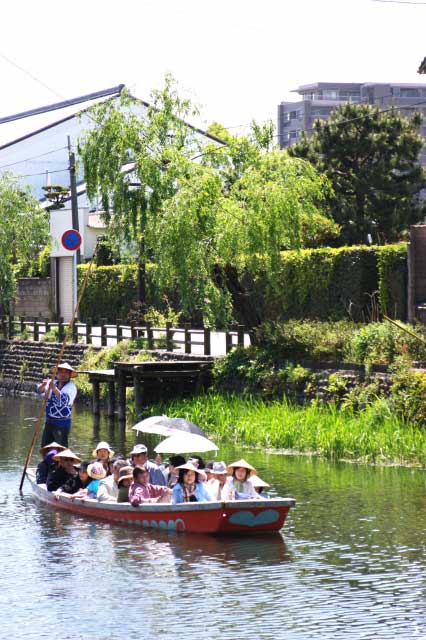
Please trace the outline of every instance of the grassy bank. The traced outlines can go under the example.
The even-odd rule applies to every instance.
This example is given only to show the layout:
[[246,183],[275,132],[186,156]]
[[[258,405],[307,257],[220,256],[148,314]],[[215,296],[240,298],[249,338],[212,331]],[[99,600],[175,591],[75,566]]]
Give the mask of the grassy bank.
[[349,410],[338,409],[333,405],[312,404],[305,407],[295,406],[286,401],[265,402],[257,399],[212,393],[204,396],[170,402],[153,408],[153,415],[163,413],[172,416],[183,416],[199,425],[218,443],[236,443],[242,446],[282,449],[324,456],[329,459],[339,459],[386,464],[406,464],[426,466],[426,433],[422,428],[409,425],[395,417],[389,410],[385,402],[379,401],[357,414]]

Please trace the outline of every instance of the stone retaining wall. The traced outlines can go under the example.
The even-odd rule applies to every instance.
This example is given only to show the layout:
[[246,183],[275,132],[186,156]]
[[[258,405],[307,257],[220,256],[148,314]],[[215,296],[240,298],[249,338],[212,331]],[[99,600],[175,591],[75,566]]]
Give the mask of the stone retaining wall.
[[[41,343],[30,341],[12,341],[0,340],[0,389],[11,394],[30,394],[35,393],[35,387],[55,364],[61,347],[58,343]],[[68,344],[65,348],[62,360],[68,362],[74,367],[78,367],[89,346],[79,344]]]

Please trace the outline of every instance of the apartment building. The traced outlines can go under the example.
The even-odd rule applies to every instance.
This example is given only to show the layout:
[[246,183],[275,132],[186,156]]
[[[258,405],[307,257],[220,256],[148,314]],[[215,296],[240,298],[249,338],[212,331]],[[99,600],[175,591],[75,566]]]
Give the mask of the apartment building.
[[[307,85],[303,85],[293,91],[300,96],[299,100],[292,102],[281,102],[278,107],[278,137],[280,148],[283,149],[298,141],[303,130],[308,133],[312,132],[314,121],[318,119],[327,119],[332,110],[346,103],[357,103],[374,104],[384,109],[394,106],[400,109],[403,114],[409,116],[416,111],[422,112],[425,117],[425,123],[421,128],[420,132],[426,140],[426,84],[382,83],[339,83],[319,82]],[[421,162],[426,164],[426,154],[422,152]]]

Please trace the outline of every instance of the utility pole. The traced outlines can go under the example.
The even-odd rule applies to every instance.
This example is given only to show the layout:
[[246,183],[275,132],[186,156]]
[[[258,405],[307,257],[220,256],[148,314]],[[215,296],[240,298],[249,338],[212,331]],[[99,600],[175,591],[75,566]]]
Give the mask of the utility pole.
[[[70,136],[68,136],[69,167],[70,177],[71,211],[72,209],[72,225],[73,229],[79,231],[78,203],[77,193],[76,178],[75,159],[75,155],[71,148],[71,143]],[[76,259],[78,265],[81,261],[80,248],[76,253]]]

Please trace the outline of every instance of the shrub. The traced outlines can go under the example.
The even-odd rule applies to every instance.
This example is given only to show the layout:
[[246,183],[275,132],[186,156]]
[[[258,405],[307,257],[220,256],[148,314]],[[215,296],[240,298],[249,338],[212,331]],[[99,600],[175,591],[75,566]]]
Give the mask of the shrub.
[[277,361],[305,359],[312,360],[341,361],[347,344],[357,329],[357,325],[349,321],[329,322],[291,320],[283,323],[266,322],[255,331],[255,341],[258,346],[266,351]]
[[396,330],[391,324],[385,323],[372,323],[359,328],[357,332],[353,335],[346,349],[345,355],[348,360],[359,364],[388,363],[392,362],[398,353],[396,343]]
[[390,406],[395,415],[405,422],[425,426],[426,424],[426,372],[411,370],[407,367],[400,367],[393,376],[390,396],[389,401]]

